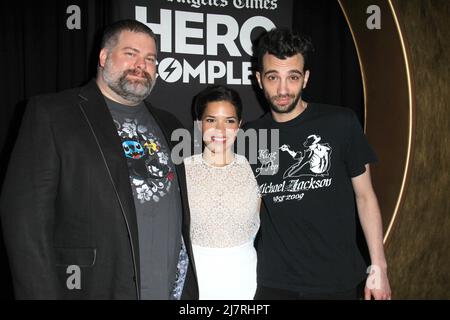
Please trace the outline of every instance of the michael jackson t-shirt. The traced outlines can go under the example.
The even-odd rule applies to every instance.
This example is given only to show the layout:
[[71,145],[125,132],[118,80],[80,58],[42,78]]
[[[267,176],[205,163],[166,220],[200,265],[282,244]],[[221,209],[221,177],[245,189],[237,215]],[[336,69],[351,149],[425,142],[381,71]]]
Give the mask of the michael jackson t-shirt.
[[245,128],[247,136],[251,136],[251,131],[256,130],[257,143],[249,142],[247,153],[248,158],[258,182],[266,210],[261,212],[261,226],[258,244],[258,283],[264,286],[306,293],[329,293],[348,290],[357,286],[365,277],[366,266],[356,242],[357,219],[354,195],[351,179],[365,172],[365,164],[375,161],[376,157],[368,142],[354,113],[349,109],[319,104],[309,104],[305,111],[291,121],[280,123],[275,122],[270,113],[257,120],[247,124]]

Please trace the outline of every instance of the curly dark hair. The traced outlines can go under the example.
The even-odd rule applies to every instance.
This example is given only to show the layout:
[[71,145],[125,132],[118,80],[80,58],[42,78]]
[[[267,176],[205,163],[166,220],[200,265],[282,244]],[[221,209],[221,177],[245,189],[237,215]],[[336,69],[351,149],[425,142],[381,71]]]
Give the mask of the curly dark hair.
[[257,64],[258,71],[263,71],[263,58],[266,53],[273,55],[280,59],[286,59],[287,57],[291,57],[299,53],[303,56],[304,62],[304,70],[309,70],[310,57],[314,50],[312,43],[307,37],[288,29],[280,28],[275,28],[261,35],[256,48]]

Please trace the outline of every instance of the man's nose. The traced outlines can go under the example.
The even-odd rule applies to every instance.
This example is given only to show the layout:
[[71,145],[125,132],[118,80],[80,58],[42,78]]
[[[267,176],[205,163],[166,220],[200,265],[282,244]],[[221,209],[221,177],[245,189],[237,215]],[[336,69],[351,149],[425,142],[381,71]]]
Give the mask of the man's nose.
[[277,90],[279,95],[285,95],[289,92],[288,91],[287,79],[280,79]]
[[135,67],[138,68],[140,68],[142,70],[146,70],[146,63],[145,58],[138,56],[136,59],[135,63]]

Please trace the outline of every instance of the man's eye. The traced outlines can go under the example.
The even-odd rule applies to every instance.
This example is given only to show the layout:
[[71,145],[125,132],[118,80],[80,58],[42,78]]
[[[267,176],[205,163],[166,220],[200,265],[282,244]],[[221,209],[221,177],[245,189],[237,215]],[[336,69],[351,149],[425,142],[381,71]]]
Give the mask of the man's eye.
[[236,123],[236,120],[232,119],[228,119],[228,123],[232,123],[232,124]]
[[210,123],[214,122],[214,119],[205,119],[206,122]]
[[291,78],[290,76],[291,80],[297,81],[301,78],[298,76],[291,76]]
[[132,52],[126,52],[125,54],[128,56],[133,57],[135,54]]
[[275,76],[268,76],[268,78],[267,76],[268,80],[273,81],[277,79],[277,77]]

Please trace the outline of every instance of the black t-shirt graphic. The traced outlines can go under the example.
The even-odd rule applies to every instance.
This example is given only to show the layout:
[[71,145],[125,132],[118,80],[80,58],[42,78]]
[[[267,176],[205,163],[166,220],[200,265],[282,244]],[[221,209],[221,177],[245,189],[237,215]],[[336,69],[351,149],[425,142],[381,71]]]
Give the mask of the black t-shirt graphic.
[[[343,291],[355,287],[365,276],[366,267],[356,243],[356,211],[351,178],[359,175],[365,172],[365,164],[375,161],[376,157],[369,145],[356,117],[350,109],[318,104],[309,104],[305,111],[293,120],[282,123],[275,122],[269,114],[246,125],[244,130],[255,129],[269,129],[267,136],[267,143],[262,143],[259,135],[258,146],[249,146],[257,149],[257,162],[251,164],[259,185],[267,211],[261,215],[261,239],[258,243],[258,283],[265,286],[308,293],[322,293]],[[278,130],[279,142],[272,136],[270,130]]]

